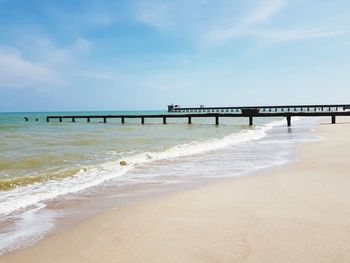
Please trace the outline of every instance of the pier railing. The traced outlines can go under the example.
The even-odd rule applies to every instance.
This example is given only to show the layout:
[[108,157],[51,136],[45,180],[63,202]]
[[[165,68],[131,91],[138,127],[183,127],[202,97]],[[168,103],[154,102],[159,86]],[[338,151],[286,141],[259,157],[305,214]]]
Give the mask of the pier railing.
[[168,105],[168,112],[177,113],[211,113],[215,112],[220,113],[229,113],[244,114],[245,112],[254,111],[257,113],[287,112],[332,112],[345,111],[350,110],[350,104],[336,104],[334,105],[290,105],[268,106],[254,106],[232,107],[203,107],[205,106],[197,107],[180,107],[176,105]]
[[337,116],[350,116],[350,105],[299,105],[277,106],[265,106],[243,107],[209,107],[187,108],[173,107],[172,109],[168,107],[168,114],[157,114],[113,115],[54,115],[46,117],[46,121],[49,122],[56,119],[60,122],[67,119],[74,122],[78,119],[85,119],[88,123],[93,119],[106,123],[108,119],[119,119],[123,125],[127,119],[139,119],[141,124],[145,124],[145,119],[162,119],[163,124],[167,124],[167,119],[178,118],[186,118],[188,124],[192,124],[192,118],[213,118],[215,121],[215,125],[219,125],[219,121],[220,117],[230,117],[234,118],[241,117],[245,117],[249,119],[249,125],[253,125],[253,118],[258,117],[285,117],[287,121],[287,125],[291,126],[292,117],[331,117],[331,121],[334,125]]

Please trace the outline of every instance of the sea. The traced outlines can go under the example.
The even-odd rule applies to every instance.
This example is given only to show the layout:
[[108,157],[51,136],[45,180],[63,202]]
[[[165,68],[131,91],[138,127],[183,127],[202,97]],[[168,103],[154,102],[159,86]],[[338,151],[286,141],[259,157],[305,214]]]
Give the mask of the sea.
[[220,125],[216,126],[214,118],[192,118],[192,125],[187,125],[187,119],[176,118],[168,119],[165,126],[160,119],[145,119],[145,125],[141,125],[139,119],[126,119],[123,125],[119,119],[108,119],[106,123],[98,119],[91,119],[90,124],[84,119],[76,119],[75,124],[66,118],[61,123],[57,120],[46,121],[47,115],[162,114],[167,112],[161,111],[115,111],[113,112],[61,112],[39,113],[0,113],[0,255],[34,244],[47,236],[104,211],[116,209],[129,202],[137,202],[161,194],[196,187],[216,181],[222,181],[239,176],[252,176],[263,170],[272,169],[297,160],[298,145],[302,142],[318,140],[317,136],[311,133],[318,124],[322,122],[322,118],[292,118],[292,128],[287,127],[285,118],[254,118],[254,126],[249,126],[247,118],[220,118]]

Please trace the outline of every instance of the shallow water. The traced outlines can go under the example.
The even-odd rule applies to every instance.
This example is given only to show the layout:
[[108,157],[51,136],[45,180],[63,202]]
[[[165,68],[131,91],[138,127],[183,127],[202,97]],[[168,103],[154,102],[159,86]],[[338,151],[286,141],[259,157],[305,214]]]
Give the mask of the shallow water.
[[[194,184],[218,178],[244,175],[260,169],[277,166],[295,159],[296,144],[301,141],[311,139],[309,133],[320,119],[294,121],[292,130],[285,127],[285,120],[269,118],[255,120],[256,127],[248,127],[246,119],[232,118],[222,118],[219,126],[215,126],[213,118],[193,120],[193,125],[186,125],[186,119],[170,119],[167,125],[160,124],[162,120],[146,120],[146,125],[139,125],[139,120],[126,120],[126,124],[122,125],[119,120],[114,120],[106,124],[95,121],[88,123],[82,120],[73,123],[66,121],[62,123],[55,122],[45,123],[45,113],[8,113],[0,115],[0,147],[1,151],[0,170],[0,254],[36,241],[54,228],[57,220],[71,215],[64,209],[54,209],[58,206],[63,207],[71,200],[81,199],[80,206],[91,201],[91,196],[102,196],[105,204],[100,207],[113,208],[120,198],[119,194],[128,195],[128,191],[135,191],[137,185],[141,185],[142,192],[146,189],[152,190],[154,185],[183,184]],[[88,114],[151,114],[164,112],[123,112],[93,113]],[[33,222],[40,223],[40,227],[27,229]],[[24,122],[24,116],[29,116],[30,122]],[[122,159],[127,165],[119,165]],[[95,209],[87,204],[86,209]],[[72,113],[55,113],[62,115]]]

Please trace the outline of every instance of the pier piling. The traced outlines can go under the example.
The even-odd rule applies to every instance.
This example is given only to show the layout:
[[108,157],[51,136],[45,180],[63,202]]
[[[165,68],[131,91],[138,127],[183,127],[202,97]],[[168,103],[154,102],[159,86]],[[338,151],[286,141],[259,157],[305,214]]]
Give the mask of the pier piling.
[[[254,117],[264,118],[269,117],[281,117],[286,118],[288,127],[291,127],[291,117],[327,117],[331,118],[331,123],[335,124],[337,116],[350,116],[350,104],[346,105],[342,104],[337,104],[335,105],[292,105],[241,107],[216,107],[182,108],[178,107],[170,108],[170,113],[160,114],[151,114],[107,115],[56,115],[46,116],[46,122],[52,121],[52,119],[61,122],[65,119],[74,122],[78,119],[86,119],[88,123],[92,119],[96,119],[103,120],[102,123],[107,123],[107,119],[121,119],[121,123],[125,124],[125,118],[136,119],[140,120],[143,125],[146,118],[153,119],[162,119],[163,124],[167,124],[167,119],[180,118],[187,118],[188,124],[192,124],[192,118],[215,118],[215,125],[219,125],[219,117],[228,117],[249,118],[249,125],[252,126]],[[29,121],[28,116],[23,116],[24,120]],[[183,113],[181,114],[172,114],[175,113]]]
[[336,124],[336,117],[334,114],[331,118],[332,124]]

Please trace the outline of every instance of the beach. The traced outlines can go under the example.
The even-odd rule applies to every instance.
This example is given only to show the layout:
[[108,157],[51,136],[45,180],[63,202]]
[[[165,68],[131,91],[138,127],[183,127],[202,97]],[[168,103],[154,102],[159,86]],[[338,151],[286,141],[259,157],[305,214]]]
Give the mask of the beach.
[[350,151],[350,123],[346,123],[340,118],[337,125],[322,124],[314,132],[322,138],[318,141],[303,143],[299,148],[298,161],[275,170],[248,176],[232,178],[219,183],[214,183],[192,190],[188,190],[133,204],[97,216],[67,230],[46,238],[33,246],[16,251],[0,257],[0,262],[171,262],[350,262],[350,183],[348,158]]

